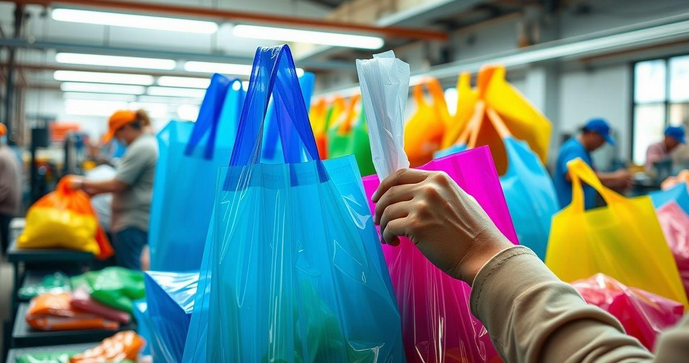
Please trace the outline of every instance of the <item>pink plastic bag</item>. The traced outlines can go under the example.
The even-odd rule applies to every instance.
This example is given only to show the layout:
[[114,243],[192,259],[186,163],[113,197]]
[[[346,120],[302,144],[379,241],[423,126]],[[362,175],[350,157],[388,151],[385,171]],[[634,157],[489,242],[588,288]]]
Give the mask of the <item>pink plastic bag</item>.
[[123,324],[128,324],[131,319],[130,315],[127,313],[104,305],[91,298],[87,289],[83,287],[78,287],[72,294],[70,304],[72,308],[91,313],[113,321],[119,322]]
[[636,338],[649,350],[653,349],[656,338],[663,330],[676,324],[683,317],[684,309],[682,304],[639,289],[625,286],[616,280],[603,274],[597,274],[588,279],[576,281],[571,284],[580,292],[587,303],[598,306],[617,318],[621,323],[627,334]]
[[[497,362],[501,361],[492,344],[485,328],[471,313],[469,304],[470,288],[466,283],[452,278],[444,273],[426,259],[408,239],[402,238],[398,247],[383,245],[383,250],[402,318],[403,338],[407,360],[411,362]],[[518,242],[490,152],[486,146],[431,161],[417,169],[444,171],[461,187],[476,199],[504,235],[514,243]],[[374,175],[363,179],[365,191],[369,200],[379,185],[378,177]],[[371,210],[375,210],[374,204],[369,201]]]
[[689,217],[679,205],[675,202],[671,201],[657,209],[656,213],[667,242],[672,252],[678,268],[686,292],[689,298]]

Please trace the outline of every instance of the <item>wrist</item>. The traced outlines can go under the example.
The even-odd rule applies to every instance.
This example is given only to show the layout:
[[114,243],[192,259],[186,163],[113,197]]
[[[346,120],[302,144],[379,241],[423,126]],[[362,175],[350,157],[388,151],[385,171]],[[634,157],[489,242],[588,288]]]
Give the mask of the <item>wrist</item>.
[[463,257],[458,267],[458,272],[454,276],[470,285],[472,284],[476,276],[484,265],[497,254],[514,245],[498,231],[491,231],[487,229],[477,235],[472,243],[472,246]]

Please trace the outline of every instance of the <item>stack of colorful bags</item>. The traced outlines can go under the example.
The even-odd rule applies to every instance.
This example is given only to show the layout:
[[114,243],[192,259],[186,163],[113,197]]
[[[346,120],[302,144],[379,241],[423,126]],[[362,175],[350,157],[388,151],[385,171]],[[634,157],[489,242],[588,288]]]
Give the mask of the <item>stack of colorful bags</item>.
[[65,330],[100,329],[114,330],[119,328],[121,324],[127,324],[131,321],[132,301],[144,297],[144,285],[142,273],[118,267],[110,267],[100,271],[90,272],[71,278],[69,284],[62,287],[60,291],[50,291],[37,296],[32,299],[25,318],[28,324],[35,329],[48,331]]
[[38,362],[47,363],[84,363],[103,362],[116,363],[133,362],[137,361],[139,353],[145,342],[142,338],[132,331],[124,331],[116,334],[109,338],[105,339],[97,346],[82,352],[78,351],[53,351],[23,354],[17,357],[17,363],[34,363]]

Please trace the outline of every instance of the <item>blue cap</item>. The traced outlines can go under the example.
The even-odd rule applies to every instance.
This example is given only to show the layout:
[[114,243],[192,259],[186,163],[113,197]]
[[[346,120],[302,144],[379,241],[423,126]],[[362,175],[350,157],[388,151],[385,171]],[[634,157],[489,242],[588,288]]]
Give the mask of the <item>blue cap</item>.
[[597,133],[604,137],[605,140],[611,145],[615,145],[614,141],[610,135],[610,131],[611,129],[608,123],[604,119],[600,118],[595,118],[588,121],[584,127],[585,130],[592,131]]
[[685,132],[683,128],[678,126],[669,126],[665,131],[665,135],[673,138],[676,140],[680,143],[684,144],[686,143],[685,136]]

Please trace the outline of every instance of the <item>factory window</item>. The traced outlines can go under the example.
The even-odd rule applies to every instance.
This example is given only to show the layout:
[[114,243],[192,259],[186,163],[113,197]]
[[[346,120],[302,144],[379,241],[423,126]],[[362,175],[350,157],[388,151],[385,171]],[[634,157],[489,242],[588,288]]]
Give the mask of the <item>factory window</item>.
[[634,64],[633,116],[633,161],[638,164],[644,164],[646,150],[649,145],[660,140],[662,136],[664,128],[669,125],[683,125],[689,132],[689,55],[659,59],[638,62]]

